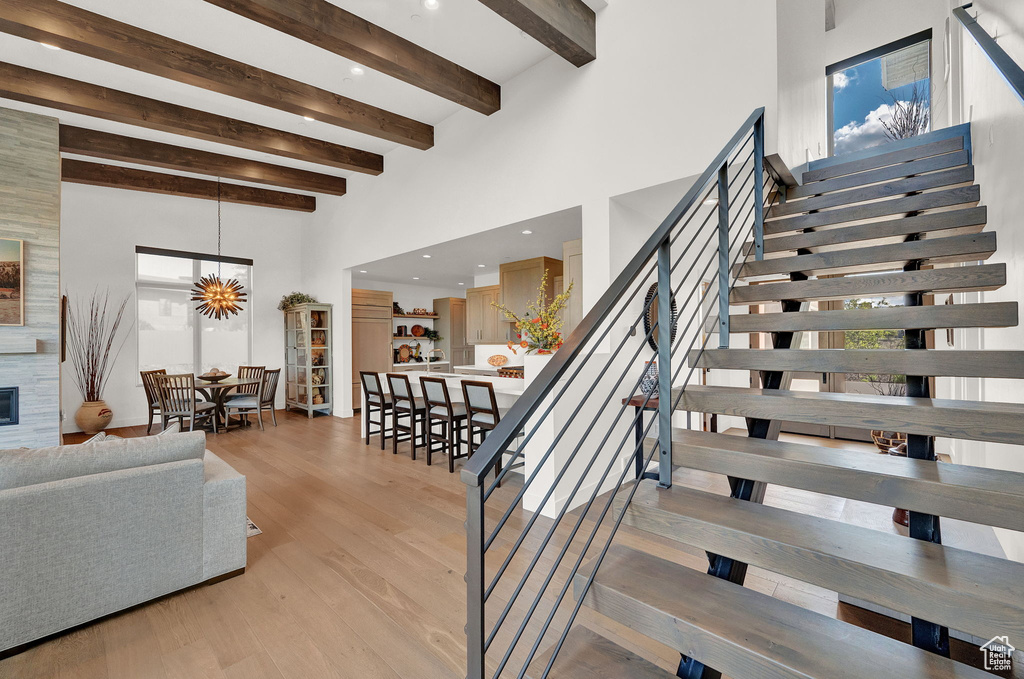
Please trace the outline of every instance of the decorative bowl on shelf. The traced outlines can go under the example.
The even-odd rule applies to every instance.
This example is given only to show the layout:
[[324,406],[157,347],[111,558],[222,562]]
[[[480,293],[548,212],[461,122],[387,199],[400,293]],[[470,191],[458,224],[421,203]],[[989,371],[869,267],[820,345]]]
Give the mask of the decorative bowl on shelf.
[[428,311],[424,308],[414,308],[412,312],[412,315],[430,315]]
[[413,337],[422,337],[425,333],[425,328],[421,325],[417,324],[412,326],[411,333]]
[[230,373],[224,372],[214,372],[210,372],[205,374],[198,375],[198,379],[212,383],[216,383],[230,377]]

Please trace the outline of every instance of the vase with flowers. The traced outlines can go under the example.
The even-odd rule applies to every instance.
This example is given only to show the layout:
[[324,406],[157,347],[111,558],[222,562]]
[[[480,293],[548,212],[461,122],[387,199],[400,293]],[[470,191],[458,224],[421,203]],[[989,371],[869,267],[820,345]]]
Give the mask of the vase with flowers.
[[491,304],[503,313],[508,320],[513,322],[516,334],[516,340],[510,340],[507,346],[516,355],[521,348],[526,354],[549,355],[561,347],[564,341],[561,332],[564,322],[558,315],[568,302],[573,286],[572,281],[563,292],[555,296],[550,303],[546,302],[548,274],[546,269],[540,283],[537,299],[527,305],[527,316],[521,316],[501,303]]

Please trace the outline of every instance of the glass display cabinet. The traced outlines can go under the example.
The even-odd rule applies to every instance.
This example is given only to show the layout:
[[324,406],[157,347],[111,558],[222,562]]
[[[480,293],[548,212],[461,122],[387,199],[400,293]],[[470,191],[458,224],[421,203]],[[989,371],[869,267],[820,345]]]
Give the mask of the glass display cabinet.
[[285,312],[285,361],[286,409],[296,408],[306,411],[311,419],[316,412],[331,414],[333,410],[333,390],[335,374],[333,369],[332,304],[308,303],[290,307]]

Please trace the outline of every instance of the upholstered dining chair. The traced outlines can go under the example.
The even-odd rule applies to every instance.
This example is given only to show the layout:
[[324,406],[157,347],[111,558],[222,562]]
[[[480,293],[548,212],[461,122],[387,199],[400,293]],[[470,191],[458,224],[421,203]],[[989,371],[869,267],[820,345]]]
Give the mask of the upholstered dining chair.
[[233,399],[225,403],[225,413],[227,418],[233,413],[244,415],[255,413],[261,430],[264,431],[262,413],[265,409],[270,411],[274,426],[277,426],[275,407],[276,391],[280,375],[282,369],[264,370],[258,394],[241,396]]
[[[388,416],[392,408],[392,399],[390,393],[384,393],[378,372],[360,371],[360,377],[366,398],[366,405],[363,411],[365,444],[369,446],[371,434],[380,434],[380,449],[385,450],[385,440],[394,434],[388,434],[389,429],[387,425]],[[375,432],[370,429],[373,423],[379,427]],[[373,419],[373,413],[378,413],[378,419]]]
[[[251,397],[255,397],[260,394],[261,384],[254,383],[237,387],[232,393],[227,396],[226,400],[229,401],[240,398]],[[241,380],[245,379],[262,380],[263,375],[266,370],[266,366],[239,366],[236,377]]]
[[154,418],[161,410],[158,389],[156,382],[156,375],[164,375],[167,373],[166,369],[156,369],[158,370],[140,371],[140,374],[146,398],[149,415],[147,430],[147,435],[150,434]]
[[[408,376],[402,373],[387,373],[387,379],[392,399],[392,417],[393,429],[392,444],[393,454],[397,454],[398,443],[408,440],[411,444],[411,457],[415,461],[417,448],[417,423],[423,446],[426,445],[425,431],[426,427],[426,408],[422,398],[414,396]],[[400,439],[402,433],[408,434],[408,438]],[[408,424],[402,424],[402,418],[407,418]]]
[[[427,465],[430,466],[435,442],[440,444],[438,451],[447,455],[450,474],[454,472],[454,460],[461,457],[467,457],[469,453],[461,453],[462,443],[462,432],[465,427],[468,417],[465,403],[452,403],[445,379],[433,377],[420,377],[424,402],[427,411],[426,442]],[[440,432],[434,433],[435,426],[440,428]]]
[[185,417],[189,419],[189,430],[194,431],[196,422],[205,419],[211,419],[215,434],[218,430],[217,413],[216,404],[198,400],[195,388],[195,376],[189,372],[184,374],[159,374],[154,377],[158,388],[162,425],[165,429],[171,419],[177,418],[183,429]]
[[[469,455],[475,452],[487,434],[497,426],[507,409],[500,409],[497,405],[492,382],[486,381],[462,380],[461,384],[467,411],[467,436]],[[495,466],[496,477],[500,475],[502,467],[502,456],[498,456]],[[479,434],[481,442],[477,443],[475,437]]]

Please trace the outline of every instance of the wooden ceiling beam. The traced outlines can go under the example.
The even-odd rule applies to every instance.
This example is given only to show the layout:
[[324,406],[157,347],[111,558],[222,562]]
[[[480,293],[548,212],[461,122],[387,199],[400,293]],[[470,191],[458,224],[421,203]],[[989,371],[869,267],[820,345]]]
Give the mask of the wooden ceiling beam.
[[485,5],[571,63],[578,67],[582,66],[596,59],[596,13],[581,0],[479,0]]
[[[218,183],[207,180],[65,158],[62,162],[62,181],[73,183],[211,200],[218,200]],[[220,200],[226,202],[307,212],[313,212],[316,207],[316,197],[220,182]]]
[[433,145],[433,128],[429,125],[190,45],[56,0],[3,0],[0,4],[0,30],[10,34],[59,47],[63,49],[284,111],[419,149],[427,149]]
[[20,66],[0,62],[0,97],[190,137],[378,176],[384,169],[383,156],[356,149],[144,97]]
[[209,3],[302,40],[474,110],[489,115],[500,109],[500,86],[489,80],[401,37],[367,21],[325,0],[205,0]]
[[346,178],[322,174],[178,146],[61,124],[59,129],[60,151],[117,161],[134,163],[225,178],[273,185],[293,189],[341,196],[346,194]]

